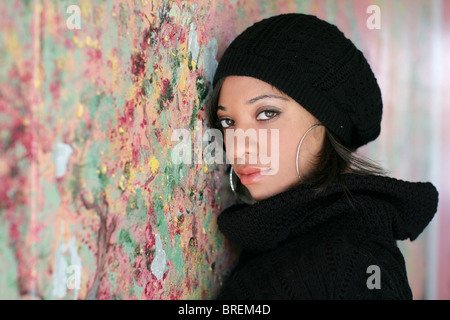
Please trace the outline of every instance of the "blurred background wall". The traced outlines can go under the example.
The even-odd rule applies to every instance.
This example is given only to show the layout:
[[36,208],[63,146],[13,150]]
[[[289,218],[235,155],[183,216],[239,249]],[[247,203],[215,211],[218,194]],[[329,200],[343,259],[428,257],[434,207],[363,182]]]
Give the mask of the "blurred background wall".
[[195,143],[194,133],[207,128],[204,105],[211,91],[211,83],[218,60],[232,39],[254,22],[279,13],[298,12],[314,14],[338,26],[364,53],[376,75],[383,93],[384,107],[381,135],[377,140],[360,149],[361,153],[380,163],[394,177],[405,180],[433,182],[439,192],[438,214],[417,241],[398,243],[406,258],[409,279],[415,299],[450,299],[450,171],[449,164],[450,152],[450,58],[450,1],[446,0],[352,0],[325,1],[213,0],[185,1],[143,0],[91,1],[7,0],[0,3],[0,149],[0,298],[79,299],[214,299],[224,277],[235,262],[236,250],[217,230],[216,216],[234,200],[225,182],[223,165],[208,165],[204,163],[176,164],[170,159],[174,146],[171,136],[175,129],[186,128],[192,133],[192,149]]

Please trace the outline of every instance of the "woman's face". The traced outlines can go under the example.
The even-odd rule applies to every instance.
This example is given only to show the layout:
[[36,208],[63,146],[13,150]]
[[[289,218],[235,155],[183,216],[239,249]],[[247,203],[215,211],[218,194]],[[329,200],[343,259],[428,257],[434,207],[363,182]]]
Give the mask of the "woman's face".
[[[227,157],[240,180],[248,189],[255,200],[259,201],[284,191],[300,182],[296,168],[297,149],[301,139],[308,129],[321,122],[290,97],[265,82],[255,78],[244,76],[227,76],[220,91],[217,115],[224,132],[224,140]],[[304,138],[299,155],[299,169],[301,177],[305,179],[314,167],[314,158],[322,148],[325,136],[325,127],[319,126],[311,130]],[[244,174],[259,170],[254,174]]]

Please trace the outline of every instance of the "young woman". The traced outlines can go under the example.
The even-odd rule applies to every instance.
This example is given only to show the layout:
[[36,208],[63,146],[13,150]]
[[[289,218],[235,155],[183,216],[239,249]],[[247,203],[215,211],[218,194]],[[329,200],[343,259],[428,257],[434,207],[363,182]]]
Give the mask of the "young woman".
[[[238,196],[238,201],[218,215],[218,227],[223,234],[242,249],[238,263],[224,282],[218,299],[413,299],[407,277],[404,259],[395,240],[416,239],[433,217],[437,209],[438,192],[430,182],[409,182],[386,176],[384,171],[374,163],[357,156],[356,149],[379,137],[382,112],[382,98],[375,76],[361,51],[335,26],[310,15],[291,13],[271,17],[260,21],[248,28],[231,43],[221,58],[213,82],[214,89],[208,104],[208,118],[210,125],[222,131],[225,151],[230,165],[229,177],[231,186]],[[267,135],[248,135],[243,141],[241,132],[263,132]],[[261,155],[270,155],[269,161]]]

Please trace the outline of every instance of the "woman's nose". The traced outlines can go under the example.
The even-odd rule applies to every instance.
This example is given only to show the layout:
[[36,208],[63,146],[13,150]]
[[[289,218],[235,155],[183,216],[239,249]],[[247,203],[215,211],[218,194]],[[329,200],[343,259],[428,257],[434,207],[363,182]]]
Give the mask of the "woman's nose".
[[233,141],[233,145],[227,150],[233,150],[234,152],[231,156],[235,163],[242,164],[257,164],[258,146],[258,138],[257,131],[252,128],[236,128],[233,134],[233,138],[226,141]]

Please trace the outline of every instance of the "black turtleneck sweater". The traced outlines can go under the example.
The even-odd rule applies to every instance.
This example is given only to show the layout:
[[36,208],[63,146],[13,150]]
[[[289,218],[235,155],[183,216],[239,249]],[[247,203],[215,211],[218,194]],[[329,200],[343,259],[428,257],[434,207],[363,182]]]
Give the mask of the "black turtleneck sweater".
[[350,192],[350,203],[337,179],[316,197],[311,186],[301,185],[251,205],[235,204],[224,210],[218,217],[218,227],[223,234],[242,249],[238,264],[225,280],[218,299],[413,299],[407,277],[404,259],[395,240],[415,240],[429,223],[437,210],[438,192],[430,182],[410,182],[384,176],[348,174],[341,175],[341,180]]

